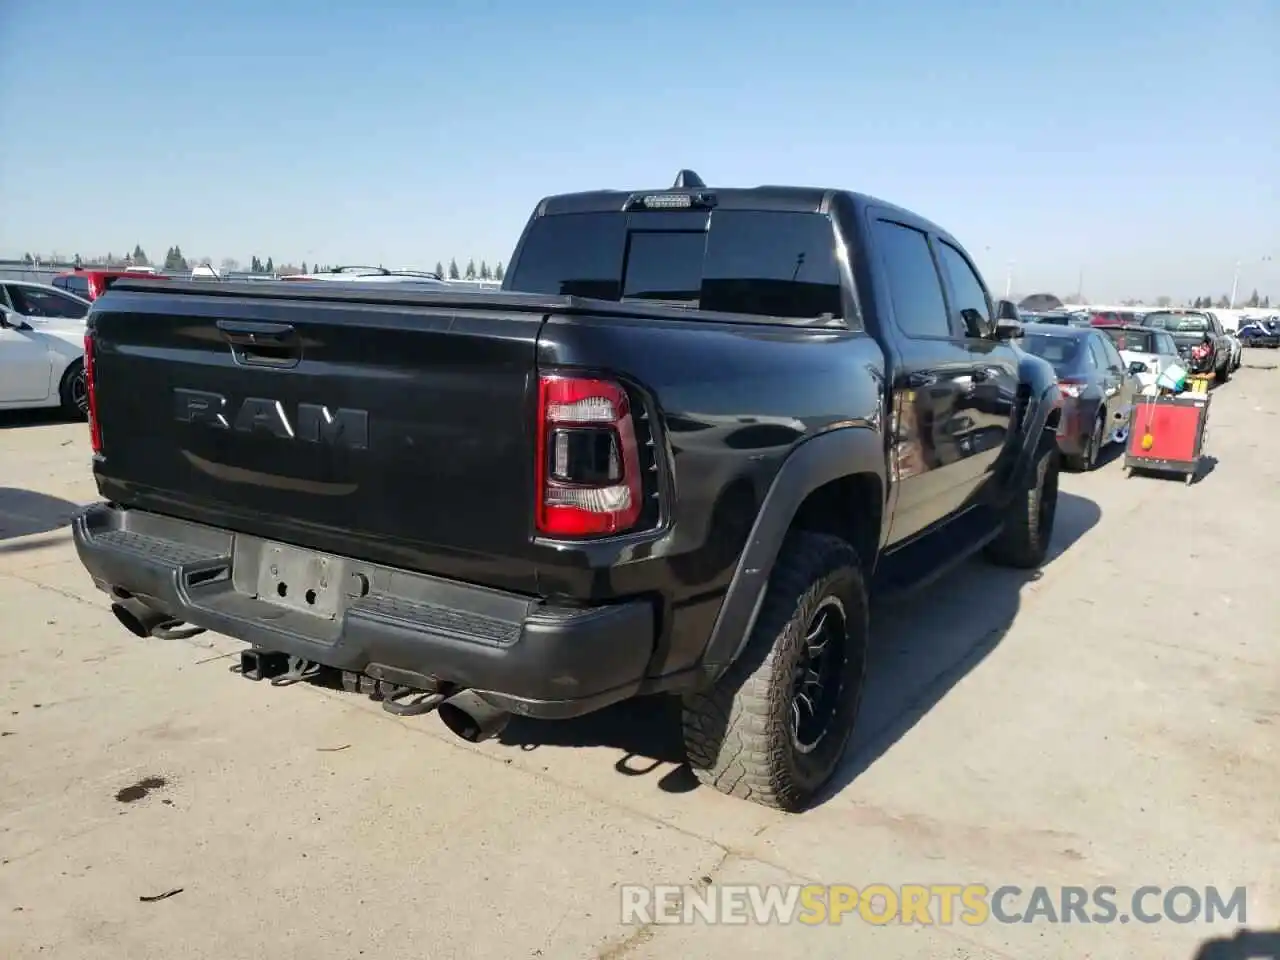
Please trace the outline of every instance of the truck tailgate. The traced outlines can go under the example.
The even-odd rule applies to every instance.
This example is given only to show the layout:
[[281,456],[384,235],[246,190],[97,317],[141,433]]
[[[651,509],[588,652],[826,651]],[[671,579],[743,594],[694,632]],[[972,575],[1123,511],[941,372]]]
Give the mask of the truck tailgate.
[[483,567],[493,583],[492,559],[516,557],[527,551],[532,522],[533,446],[529,413],[537,336],[545,315],[535,310],[449,309],[416,305],[241,296],[112,291],[94,310],[96,404],[103,449],[95,468],[102,494],[121,503],[307,546],[464,578]]

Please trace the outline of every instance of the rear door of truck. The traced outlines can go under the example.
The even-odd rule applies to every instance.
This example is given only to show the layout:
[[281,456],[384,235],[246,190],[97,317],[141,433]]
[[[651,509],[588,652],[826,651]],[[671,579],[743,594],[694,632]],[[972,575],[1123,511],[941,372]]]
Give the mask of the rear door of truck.
[[518,558],[528,550],[531,526],[533,451],[529,414],[536,340],[546,312],[496,304],[467,293],[474,306],[422,305],[411,292],[306,290],[282,284],[273,292],[244,286],[122,281],[99,301],[92,315],[97,423],[102,447],[95,469],[103,496],[131,506],[312,548],[518,589],[534,589],[533,571]]

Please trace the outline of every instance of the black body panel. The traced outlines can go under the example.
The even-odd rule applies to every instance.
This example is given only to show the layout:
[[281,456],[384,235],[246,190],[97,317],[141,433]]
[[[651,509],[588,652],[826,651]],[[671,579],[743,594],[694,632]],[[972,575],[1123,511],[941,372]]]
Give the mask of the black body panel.
[[[994,332],[994,304],[959,242],[926,220],[875,199],[833,190],[770,187],[712,192],[711,213],[651,212],[634,215],[687,232],[721,211],[799,211],[827,222],[839,310],[804,319],[537,293],[399,290],[383,287],[122,281],[96,303],[91,316],[103,450],[94,467],[100,492],[116,512],[86,512],[76,527],[82,558],[103,585],[142,594],[177,617],[354,670],[394,655],[393,668],[426,674],[434,657],[442,678],[519,700],[595,704],[640,690],[676,689],[717,676],[733,660],[752,625],[782,539],[793,524],[838,523],[869,568],[893,581],[896,560],[911,554],[904,579],[921,581],[995,534],[999,509],[1019,487],[1045,432],[1055,428],[1059,402],[1052,369]],[[419,621],[412,645],[357,631],[325,646],[305,631],[271,633],[249,591],[199,604],[172,584],[173,571],[92,540],[92,526],[180,522],[224,531],[232,540],[272,540],[471,591],[461,604],[495,592],[533,617],[550,608],[566,628],[564,643],[530,643],[503,668],[443,651]],[[637,530],[591,540],[549,539],[537,535],[534,518],[538,375],[562,371],[622,383],[643,426],[650,515]],[[925,235],[936,271],[939,336],[914,337],[875,224],[887,219]],[[539,217],[622,211],[638,193],[603,192],[550,198],[541,204],[518,244],[507,277],[519,277]],[[614,623],[621,645],[592,672],[567,650],[598,656],[595,624]],[[545,685],[557,673],[573,679],[561,698]],[[346,617],[363,630],[367,613],[357,600]],[[562,715],[573,708],[547,707],[537,715]]]

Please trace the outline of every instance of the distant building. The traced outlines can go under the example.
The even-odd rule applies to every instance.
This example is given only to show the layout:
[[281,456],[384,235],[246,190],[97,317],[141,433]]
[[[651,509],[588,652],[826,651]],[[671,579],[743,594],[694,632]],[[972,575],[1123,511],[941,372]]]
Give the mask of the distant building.
[[1048,312],[1060,310],[1064,305],[1062,301],[1054,295],[1045,293],[1040,293],[1027,296],[1018,303],[1019,309],[1031,312]]

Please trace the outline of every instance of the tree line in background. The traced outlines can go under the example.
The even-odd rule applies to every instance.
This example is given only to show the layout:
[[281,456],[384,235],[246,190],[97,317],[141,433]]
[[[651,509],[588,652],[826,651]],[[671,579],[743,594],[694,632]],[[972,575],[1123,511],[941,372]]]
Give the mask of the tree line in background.
[[[209,256],[193,259],[186,258],[177,244],[169,248],[161,264],[153,264],[139,244],[135,245],[133,252],[119,256],[112,253],[84,260],[78,253],[68,260],[56,252],[43,257],[25,253],[22,260],[29,265],[40,263],[52,265],[72,264],[78,267],[102,267],[157,266],[167,271],[178,272],[188,271],[198,265],[213,265]],[[276,264],[270,256],[265,259],[253,254],[247,267],[242,267],[241,262],[233,258],[223,258],[218,265],[223,273],[245,272],[280,276],[331,271],[335,267],[314,263],[309,267],[305,260],[297,265],[290,263]],[[435,263],[434,272],[443,278],[502,282],[506,270],[500,260],[492,269],[483,259],[477,264],[474,259],[468,259],[465,268],[460,268],[456,259],[451,258],[446,268],[440,260]],[[1231,299],[1225,294],[1216,299],[1207,296],[1182,301],[1182,307],[1228,309]],[[1270,296],[1261,296],[1255,288],[1248,299],[1236,305],[1242,308],[1270,308]],[[1173,297],[1161,296],[1154,301],[1161,308],[1173,306]],[[1068,303],[1088,303],[1078,292],[1065,298]],[[1146,302],[1138,299],[1121,300],[1123,306],[1142,306]]]
[[[213,266],[212,257],[186,258],[178,244],[170,247],[161,263],[154,263],[138,244],[131,253],[119,255],[110,252],[103,256],[84,258],[78,253],[68,259],[56,251],[46,256],[25,253],[22,259],[25,264],[70,265],[77,267],[94,267],[115,268],[150,266],[173,272],[189,271],[198,265]],[[236,258],[223,258],[218,265],[223,273],[249,272],[254,274],[285,275],[326,272],[332,270],[333,266],[314,263],[309,267],[305,260],[296,265],[291,263],[276,264],[271,256],[264,259],[254,254],[245,268]],[[456,259],[451,259],[446,270],[441,261],[436,262],[434,272],[441,278],[501,281],[505,275],[505,268],[500,260],[492,269],[485,260],[468,259],[465,268],[460,268]]]
[[[1216,299],[1209,297],[1197,297],[1189,301],[1185,300],[1179,305],[1195,309],[1231,309],[1231,298],[1225,294]],[[1266,309],[1271,307],[1269,296],[1261,296],[1255,288],[1247,300],[1235,303],[1235,307],[1239,309],[1259,308]],[[1173,306],[1173,298],[1162,296],[1156,299],[1156,306],[1165,308]],[[1120,305],[1137,307],[1144,305],[1144,301],[1131,299],[1122,301]],[[1067,302],[1088,302],[1081,300],[1071,300]]]
[[[1230,301],[1227,296],[1221,296],[1216,302],[1210,297],[1196,298],[1192,304],[1192,308],[1208,308],[1225,309],[1229,307]],[[1254,289],[1248,300],[1238,305],[1245,308],[1261,308],[1265,309],[1270,307],[1270,300],[1268,295],[1260,298],[1258,290]]]

